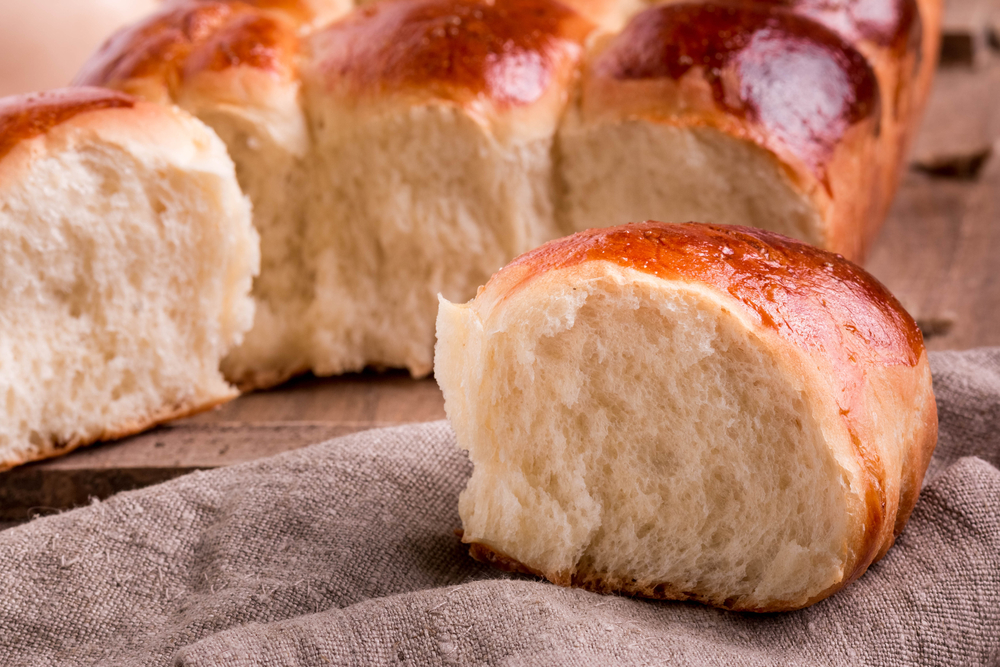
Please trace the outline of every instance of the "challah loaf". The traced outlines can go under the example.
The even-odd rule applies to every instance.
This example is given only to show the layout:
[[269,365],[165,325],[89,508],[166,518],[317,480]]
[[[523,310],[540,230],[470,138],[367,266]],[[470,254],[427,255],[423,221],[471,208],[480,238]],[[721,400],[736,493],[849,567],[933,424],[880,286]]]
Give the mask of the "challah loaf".
[[877,281],[847,260],[776,234],[751,228],[646,223],[578,233],[523,255],[496,274],[474,300],[464,306],[441,302],[435,370],[460,447],[467,449],[475,470],[459,500],[464,536],[475,557],[512,569],[539,574],[559,584],[665,599],[690,599],[736,610],[771,611],[800,608],[828,596],[865,572],[891,545],[912,511],[936,438],[936,411],[927,357],[917,325]]
[[0,99],[0,330],[0,387],[4,417],[0,422],[0,469],[64,453],[95,440],[124,436],[165,420],[210,408],[237,395],[218,370],[221,358],[252,324],[253,303],[248,294],[258,267],[258,237],[252,226],[249,203],[239,189],[231,160],[216,135],[186,113],[107,90],[80,88]]
[[676,3],[644,9],[641,0],[382,0],[351,9],[341,0],[298,2],[290,0],[174,0],[149,19],[112,37],[79,75],[78,83],[108,86],[187,109],[216,130],[228,145],[241,183],[255,204],[255,220],[263,239],[262,273],[253,290],[260,304],[254,329],[224,363],[225,375],[245,388],[269,386],[308,369],[324,375],[375,366],[405,366],[416,376],[430,371],[437,292],[461,301],[507,260],[545,240],[586,227],[654,218],[758,225],[858,258],[882,219],[928,84],[936,48],[938,0],[858,0],[832,5],[818,0]]

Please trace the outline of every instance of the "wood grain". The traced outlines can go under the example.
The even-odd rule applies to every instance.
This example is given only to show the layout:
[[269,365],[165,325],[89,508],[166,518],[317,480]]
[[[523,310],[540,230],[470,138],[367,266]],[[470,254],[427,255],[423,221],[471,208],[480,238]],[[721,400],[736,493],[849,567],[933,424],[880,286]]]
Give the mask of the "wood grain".
[[274,390],[248,394],[217,409],[185,420],[190,423],[298,421],[327,421],[335,423],[401,423],[427,421],[445,418],[443,400],[434,379],[413,380],[403,371],[393,371],[385,373],[368,372],[333,378],[317,378],[309,376],[293,380]]
[[[1000,67],[993,58],[973,68],[942,68],[914,152],[915,168],[904,176],[895,204],[865,266],[895,293],[920,323],[930,349],[956,349],[1000,344],[1000,226],[1000,159],[990,155],[1000,133]],[[121,491],[163,481],[191,471],[235,464],[317,443],[337,436],[369,428],[444,418],[443,397],[432,379],[414,380],[401,372],[357,374],[338,378],[299,378],[273,390],[246,395],[216,410],[116,442],[94,445],[60,458],[0,473],[0,522],[22,521],[31,516],[65,509]]]
[[[1000,134],[1000,64],[993,61],[979,70],[951,68],[940,71],[935,82],[935,87],[925,112],[921,130],[913,148],[911,162],[917,169],[933,175],[970,179],[976,177]],[[898,193],[896,202],[904,201],[908,195],[904,192]]]
[[322,442],[331,438],[372,428],[445,418],[442,395],[432,379],[413,380],[403,372],[371,373],[334,378],[301,377],[273,390],[245,395],[212,411],[115,442],[99,443],[73,452],[61,458],[30,464],[0,474],[0,521],[22,521],[31,517],[86,504],[93,498],[105,498],[117,492],[158,483],[189,472],[244,462]]
[[998,214],[997,195],[1000,191],[1000,161],[991,157],[977,182],[937,179],[916,173],[907,174],[890,220],[882,232],[866,267],[893,292],[921,326],[929,350],[964,349],[980,346],[1000,345],[1000,263],[997,259],[997,250],[1000,246],[1000,225],[996,224]]
[[921,130],[913,152],[915,169],[905,175],[890,214],[865,266],[890,289],[920,324],[929,350],[962,349],[1000,344],[1000,223],[1000,160],[993,149],[1000,138],[1000,62],[994,58],[977,70],[946,68],[939,71]]
[[373,423],[317,423],[313,422],[261,423],[193,423],[181,421],[130,438],[85,448],[64,457],[20,467],[5,473],[0,484],[0,520],[18,520],[87,503],[93,498],[104,498],[114,493],[164,481],[188,472],[239,463],[310,445],[378,425]]

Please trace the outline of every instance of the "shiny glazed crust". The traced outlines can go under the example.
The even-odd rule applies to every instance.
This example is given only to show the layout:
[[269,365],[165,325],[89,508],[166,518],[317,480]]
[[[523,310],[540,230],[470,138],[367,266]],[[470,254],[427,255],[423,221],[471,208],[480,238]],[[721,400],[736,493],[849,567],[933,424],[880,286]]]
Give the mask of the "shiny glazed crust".
[[[855,471],[862,506],[853,514],[864,519],[854,528],[842,582],[794,609],[821,600],[857,578],[891,546],[913,509],[937,439],[937,417],[927,357],[919,328],[898,302],[875,278],[841,257],[773,233],[751,228],[649,222],[583,232],[549,243],[518,258],[496,274],[475,299],[475,308],[485,322],[504,308],[505,301],[529,285],[544,290],[551,284],[572,281],[593,263],[607,262],[666,280],[709,290],[778,356],[788,359],[825,400],[814,408],[824,415],[825,432],[835,434],[829,443],[844,466]],[[540,574],[562,585],[579,586],[601,592],[614,591],[660,599],[693,599],[718,604],[710,595],[673,589],[669,584],[637,588],[626,579],[579,570],[568,577],[557,573],[539,573],[484,544],[475,544],[471,555],[509,570]],[[788,610],[785,604],[749,609],[727,603],[722,605],[749,611]]]
[[164,110],[162,106],[116,91],[94,87],[77,87],[0,98],[0,188],[4,179],[18,176],[20,171],[36,150],[45,150],[41,142],[46,136],[64,129],[91,128],[123,142],[153,143],[160,147],[179,146],[191,141],[187,115],[173,109]]
[[882,107],[878,164],[879,173],[873,210],[861,232],[865,251],[888,211],[906,160],[906,156],[928,96],[939,49],[941,3],[936,0],[852,0],[848,2],[830,3],[823,0],[777,0],[777,4],[788,6],[794,11],[819,22],[841,35],[858,49],[871,63],[878,78],[883,101]]
[[330,91],[350,96],[414,94],[466,102],[481,96],[500,107],[530,104],[538,100],[550,86],[554,73],[573,60],[593,26],[569,8],[549,0],[522,0],[500,3],[485,3],[474,0],[392,0],[367,6],[315,34],[312,39],[315,66],[322,74]]
[[[187,0],[170,4],[154,15],[113,35],[87,62],[74,81],[76,85],[102,86],[121,90],[158,103],[172,103],[196,90],[205,89],[204,94],[220,100],[264,105],[276,87],[294,85],[296,70],[294,59],[300,46],[297,31],[299,14],[258,7],[243,2]],[[279,3],[257,3],[270,6]]]
[[56,126],[69,121],[79,115],[109,108],[133,108],[138,100],[128,95],[97,88],[59,89],[58,90],[34,94],[13,96],[0,99],[0,161],[20,143],[44,134]]
[[[637,119],[680,127],[709,127],[764,148],[781,161],[798,190],[807,194],[826,222],[820,242],[824,248],[855,258],[862,256],[867,235],[861,232],[869,222],[878,194],[870,184],[876,180],[882,101],[874,71],[861,53],[842,37],[818,23],[782,8],[753,3],[711,4],[677,3],[650,8],[634,17],[625,29],[599,46],[586,64],[580,95],[580,122],[585,125]],[[815,85],[818,75],[823,77],[823,85]]]
[[[201,103],[264,106],[284,87],[294,97],[300,69],[323,83],[330,95],[359,102],[396,98],[401,104],[452,103],[491,119],[543,99],[555,106],[577,99],[582,123],[634,119],[690,127],[710,127],[764,148],[779,159],[794,186],[811,200],[825,222],[820,245],[855,260],[862,259],[890,205],[909,144],[927,96],[938,46],[940,0],[852,0],[833,4],[819,0],[722,0],[670,3],[638,12],[619,33],[591,40],[594,46],[579,78],[573,76],[584,40],[594,36],[592,24],[569,7],[589,16],[628,15],[640,2],[520,0],[492,3],[469,0],[393,0],[364,4],[337,21],[329,7],[318,25],[316,3],[303,0],[179,0],[143,22],[114,35],[77,76],[77,83],[112,87],[163,103],[174,101],[188,109]],[[514,124],[532,119],[513,113]]]
[[[851,126],[876,117],[880,103],[875,75],[861,54],[837,34],[808,19],[777,8],[763,6],[680,3],[651,8],[638,15],[591,59],[583,89],[584,117],[611,115],[643,116],[677,124],[731,125],[731,133],[751,137],[762,145],[797,162],[821,182],[829,182],[829,167],[833,152]],[[828,77],[823,86],[804,86],[819,71]]]

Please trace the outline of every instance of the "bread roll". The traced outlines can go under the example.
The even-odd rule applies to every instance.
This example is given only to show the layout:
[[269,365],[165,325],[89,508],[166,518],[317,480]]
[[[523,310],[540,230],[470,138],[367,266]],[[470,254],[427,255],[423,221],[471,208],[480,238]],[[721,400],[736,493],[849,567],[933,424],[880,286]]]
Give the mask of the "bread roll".
[[556,236],[552,184],[552,142],[584,40],[594,26],[566,7],[548,0],[509,0],[495,3],[476,0],[383,0],[313,34],[309,43],[310,60],[303,70],[316,157],[314,168],[316,209],[309,214],[308,247],[316,250],[315,304],[308,317],[316,327],[314,369],[320,375],[359,370],[367,365],[408,368],[417,377],[431,372],[437,293],[464,300],[511,258]]
[[767,4],[786,7],[798,14],[814,20],[836,32],[862,53],[871,64],[878,79],[881,93],[881,116],[878,137],[877,166],[878,178],[874,183],[873,212],[861,227],[862,243],[859,257],[863,255],[888,211],[901,174],[906,165],[907,151],[918,128],[921,114],[927,100],[933,75],[938,59],[942,5],[941,0],[841,0],[837,2],[826,0],[759,0]]
[[[804,17],[821,24],[838,35],[866,58],[878,79],[880,95],[880,120],[876,134],[877,144],[874,169],[876,176],[866,187],[872,193],[871,212],[851,223],[859,242],[844,249],[825,246],[841,251],[855,259],[862,258],[886,215],[906,161],[907,151],[918,128],[921,114],[927,100],[939,50],[942,0],[745,0],[730,0],[730,6],[767,8]],[[694,213],[694,219],[707,219]],[[649,4],[671,4],[655,1]]]
[[231,160],[216,135],[186,113],[106,90],[79,88],[0,99],[0,286],[0,396],[4,396],[0,433],[0,469],[64,453],[93,441],[129,435],[166,420],[204,410],[234,397],[237,393],[221,376],[218,362],[252,324],[253,303],[248,294],[258,266],[258,237],[251,224],[250,206],[237,185]]
[[459,500],[465,540],[476,558],[545,577],[558,584],[653,598],[691,600],[745,612],[791,610],[815,603],[857,578],[890,547],[912,510],[936,440],[936,412],[927,357],[918,327],[885,288],[861,269],[842,258],[773,233],[749,228],[647,223],[578,233],[523,255],[496,274],[474,300],[462,306],[441,301],[435,371],[459,445],[468,451],[475,470]]
[[320,7],[302,2],[261,0],[255,3],[204,1],[173,2],[149,18],[114,35],[78,75],[77,82],[116,88],[164,104],[175,103],[208,124],[225,142],[234,161],[240,184],[254,204],[254,222],[261,236],[262,269],[252,291],[258,305],[254,325],[244,342],[223,361],[226,376],[245,389],[270,386],[309,369],[311,328],[305,313],[311,302],[312,287],[311,270],[303,262],[304,207],[309,197],[304,166],[310,147],[295,60],[299,50],[298,31],[305,20],[318,20],[346,10],[343,3],[333,0]]

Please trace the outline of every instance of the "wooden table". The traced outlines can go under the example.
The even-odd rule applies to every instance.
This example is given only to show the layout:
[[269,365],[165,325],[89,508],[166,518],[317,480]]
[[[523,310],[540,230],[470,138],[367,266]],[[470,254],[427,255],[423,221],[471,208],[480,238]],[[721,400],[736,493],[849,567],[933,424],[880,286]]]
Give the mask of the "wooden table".
[[[941,69],[921,133],[913,152],[914,167],[906,174],[893,209],[866,266],[894,292],[922,326],[930,350],[955,349],[1000,344],[1000,159],[988,157],[1000,132],[1000,58],[990,52],[989,40],[979,40],[972,47],[986,50],[965,61],[959,52],[958,65]],[[369,428],[444,418],[443,399],[433,380],[413,380],[400,372],[321,379],[297,379],[275,390],[246,395],[214,411],[177,422],[125,440],[92,446],[55,460],[25,466],[0,475],[0,521],[22,521],[31,516],[65,509],[120,491],[159,482],[190,471],[243,462],[316,443],[329,438]]]

